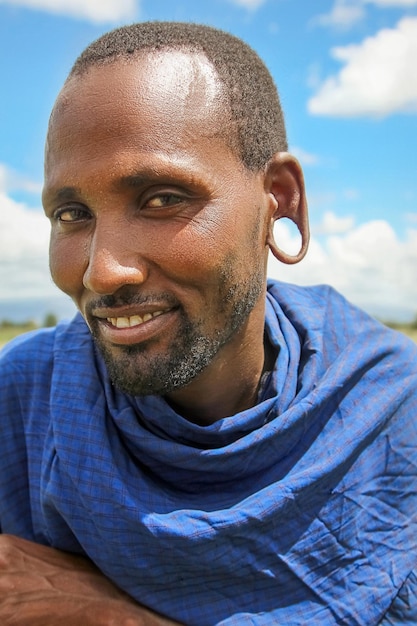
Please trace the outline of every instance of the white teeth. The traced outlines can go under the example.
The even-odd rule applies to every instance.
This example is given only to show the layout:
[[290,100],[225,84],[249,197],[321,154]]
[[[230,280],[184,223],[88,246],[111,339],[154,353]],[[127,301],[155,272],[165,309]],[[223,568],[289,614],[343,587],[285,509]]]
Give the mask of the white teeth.
[[125,317],[120,317],[122,318],[116,318],[116,324],[117,328],[125,328],[130,327],[130,319]]
[[106,319],[111,325],[121,329],[124,328],[134,327],[139,325],[150,320],[155,317],[157,317],[163,313],[163,311],[157,311],[153,313],[146,313],[143,317],[136,315],[129,317],[110,317]]

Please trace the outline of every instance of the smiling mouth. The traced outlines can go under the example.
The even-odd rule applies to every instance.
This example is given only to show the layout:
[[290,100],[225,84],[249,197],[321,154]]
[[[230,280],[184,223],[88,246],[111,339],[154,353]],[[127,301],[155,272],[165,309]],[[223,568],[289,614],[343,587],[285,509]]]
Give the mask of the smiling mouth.
[[159,310],[152,313],[147,313],[142,316],[138,315],[117,317],[107,317],[107,322],[112,326],[119,329],[135,327],[140,325],[153,319],[161,315],[166,311]]

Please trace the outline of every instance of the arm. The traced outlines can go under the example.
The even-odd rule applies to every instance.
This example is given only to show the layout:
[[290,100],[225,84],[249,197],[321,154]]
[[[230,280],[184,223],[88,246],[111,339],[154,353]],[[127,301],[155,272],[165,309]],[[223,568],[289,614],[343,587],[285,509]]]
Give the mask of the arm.
[[139,605],[104,576],[93,564],[83,557],[72,555],[9,535],[0,535],[0,624],[7,626],[53,626],[57,624],[68,626],[145,626],[168,626],[178,624]]

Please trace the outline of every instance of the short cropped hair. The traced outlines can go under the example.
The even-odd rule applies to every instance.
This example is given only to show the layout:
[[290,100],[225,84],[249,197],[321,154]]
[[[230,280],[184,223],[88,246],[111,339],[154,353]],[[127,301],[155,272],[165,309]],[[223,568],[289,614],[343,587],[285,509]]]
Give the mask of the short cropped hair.
[[198,53],[203,53],[215,69],[222,85],[230,107],[231,129],[225,129],[231,147],[247,168],[254,171],[262,169],[276,152],[288,150],[284,119],[277,90],[271,75],[260,57],[242,40],[226,32],[208,26],[191,23],[151,21],[124,26],[108,32],[92,43],[84,50],[75,62],[69,74],[69,78],[81,75],[93,66],[108,64],[120,59],[134,59],[136,55],[143,51],[157,51],[173,49]]

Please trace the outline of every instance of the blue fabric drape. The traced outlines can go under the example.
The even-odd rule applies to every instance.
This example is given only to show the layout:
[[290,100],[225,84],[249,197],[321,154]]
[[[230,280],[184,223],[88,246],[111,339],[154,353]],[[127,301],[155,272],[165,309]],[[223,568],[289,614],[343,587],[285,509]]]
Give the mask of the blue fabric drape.
[[[3,451],[0,463],[0,521],[2,530],[60,548],[86,554],[108,576],[139,601],[186,624],[202,626],[256,624],[376,625],[396,614],[411,617],[416,610],[417,530],[417,351],[413,344],[353,307],[329,287],[302,288],[271,281],[267,299],[266,332],[277,353],[276,365],[256,407],[203,428],[183,419],[160,397],[132,398],[113,389],[82,318],[16,342],[2,354],[0,394]],[[403,598],[414,598],[406,611]]]

